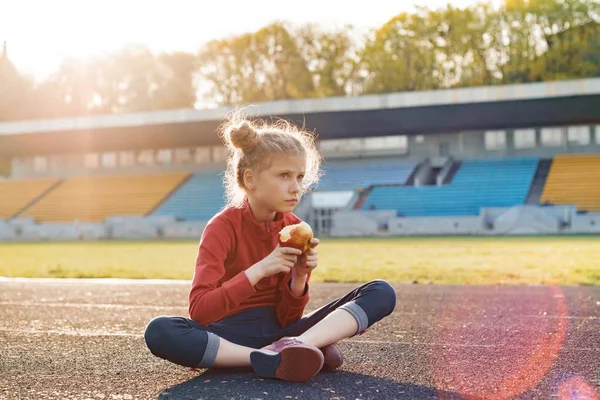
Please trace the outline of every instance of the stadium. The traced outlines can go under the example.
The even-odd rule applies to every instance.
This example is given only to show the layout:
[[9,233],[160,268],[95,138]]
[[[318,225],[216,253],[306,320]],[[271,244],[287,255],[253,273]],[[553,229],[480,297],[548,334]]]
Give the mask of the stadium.
[[[285,118],[316,134],[323,161],[323,179],[304,197],[295,214],[311,224],[319,236],[474,235],[577,234],[600,233],[600,90],[600,78],[576,80],[339,98],[280,101],[260,103],[251,108],[253,118]],[[130,114],[0,123],[0,157],[8,161],[0,187],[0,237],[1,241],[174,238],[198,238],[206,222],[225,205],[221,180],[227,154],[217,130],[231,108],[225,107],[206,110],[188,109]]]
[[[293,22],[304,12],[312,24],[294,26],[276,21],[285,9],[271,1],[210,6],[189,0],[186,4],[99,4],[92,13],[84,3],[36,5],[36,24],[21,24],[31,18],[31,6],[15,3],[11,10],[22,9],[0,23],[0,35],[28,39],[30,26],[36,25],[36,41],[21,41],[24,69],[16,69],[5,43],[0,56],[0,400],[7,399],[468,399],[600,399],[600,240],[600,38],[597,21],[600,9],[594,1],[485,1],[467,6],[451,0],[433,9],[383,1],[362,5],[308,2],[293,8]],[[288,121],[314,136],[324,175],[295,205],[294,214],[311,226],[318,241],[318,261],[301,233],[304,262],[282,257],[282,239],[271,226],[297,220],[290,214],[246,213],[237,225],[210,224],[227,203],[223,177],[230,154],[220,134],[224,121],[241,107],[251,120]],[[369,11],[379,10],[383,17],[370,16],[368,32],[312,26],[320,14],[367,23]],[[287,343],[253,361],[254,350],[311,332],[297,356],[280,356]],[[51,67],[51,59],[80,53],[82,60],[63,59],[58,69],[36,82],[27,76],[28,67]],[[101,42],[122,44],[146,36],[146,45],[165,44],[164,52],[133,44],[101,56]],[[292,180],[269,187],[288,196],[300,184]],[[234,25],[244,32],[215,39]],[[272,327],[258,311],[276,314]],[[297,156],[286,161],[300,172]]]

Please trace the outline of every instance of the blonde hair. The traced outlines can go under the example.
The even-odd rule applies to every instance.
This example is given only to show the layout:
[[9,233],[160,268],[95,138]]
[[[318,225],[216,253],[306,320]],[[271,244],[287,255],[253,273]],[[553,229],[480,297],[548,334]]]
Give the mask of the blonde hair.
[[256,173],[269,167],[271,156],[275,154],[295,155],[305,157],[306,163],[306,168],[303,180],[302,194],[309,192],[312,186],[318,182],[322,173],[320,169],[322,158],[316,148],[314,136],[287,121],[281,120],[271,124],[261,120],[249,120],[238,110],[230,116],[223,125],[220,133],[230,152],[224,177],[224,183],[227,206],[241,207],[247,194],[243,177],[245,169],[249,169]]

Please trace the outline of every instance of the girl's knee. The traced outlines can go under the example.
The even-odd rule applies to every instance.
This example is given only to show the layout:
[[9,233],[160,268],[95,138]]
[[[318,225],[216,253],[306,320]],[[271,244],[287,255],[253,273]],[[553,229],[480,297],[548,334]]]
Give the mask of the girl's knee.
[[387,281],[378,279],[370,282],[369,284],[377,293],[378,303],[386,310],[385,315],[388,315],[392,313],[395,307],[396,303],[396,293],[394,288]]
[[172,335],[173,326],[173,322],[172,318],[164,316],[160,316],[152,319],[148,324],[145,331],[144,336],[146,344],[150,351],[154,354],[160,353],[159,348],[164,345],[168,344],[170,336]]
[[151,320],[147,326],[144,335],[147,347],[153,355],[172,362],[176,364],[188,367],[210,366],[214,361],[219,345],[219,337],[206,331],[198,324],[186,318],[180,317],[174,317],[160,316]]

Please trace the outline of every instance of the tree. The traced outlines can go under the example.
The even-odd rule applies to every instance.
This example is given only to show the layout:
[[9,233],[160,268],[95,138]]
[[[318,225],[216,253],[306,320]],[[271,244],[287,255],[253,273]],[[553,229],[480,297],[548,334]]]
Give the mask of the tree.
[[85,62],[73,59],[69,59],[64,61],[56,72],[38,86],[35,91],[35,109],[31,110],[32,117],[38,118],[59,117],[67,117],[87,115],[96,112],[103,112],[99,90],[102,71],[91,67],[95,66],[90,62]]
[[222,104],[304,98],[313,97],[315,92],[311,74],[294,38],[283,24],[275,23],[265,27],[254,33],[237,36],[226,39],[212,41],[203,48],[199,55],[202,76],[211,87],[207,94]]
[[157,77],[156,82],[158,86],[153,95],[154,99],[152,109],[160,110],[167,109],[188,108],[193,107],[196,101],[196,89],[195,80],[198,66],[197,59],[193,54],[181,52],[159,54],[156,60],[157,64]]
[[7,120],[12,120],[26,118],[27,102],[28,96],[32,89],[33,85],[31,80],[21,75],[8,57],[7,45],[5,41],[3,44],[2,53],[0,53],[0,121]]
[[[508,37],[503,58],[507,60],[502,66],[502,83],[539,81],[590,76],[594,70],[594,65],[585,65],[584,59],[593,60],[593,46],[598,37],[594,32],[594,18],[600,15],[600,2],[589,0],[507,0],[503,6],[504,16],[502,23],[504,36]],[[577,28],[588,25],[586,29]]]
[[435,45],[432,39],[433,28],[421,9],[421,13],[410,14],[404,13],[393,18],[376,31],[368,41],[362,54],[361,72],[365,77],[364,93],[378,93],[422,90],[438,88],[442,83],[442,78],[434,74],[436,59]]
[[98,60],[90,65],[90,71],[99,71],[99,78],[98,90],[102,109],[108,112],[118,113],[123,112],[140,112],[154,109],[155,95],[160,86],[161,76],[155,56],[144,46],[128,46],[102,60]]
[[19,74],[4,52],[0,59],[0,119],[62,117],[103,113],[118,113],[194,107],[198,94],[212,103],[231,104],[303,98],[369,94],[591,77],[600,75],[600,3],[596,0],[506,0],[498,6],[488,0],[464,8],[447,7],[438,9],[418,8],[413,12],[398,15],[366,35],[359,35],[351,25],[338,30],[326,30],[314,24],[296,27],[280,22],[272,23],[254,32],[208,42],[196,55],[186,53],[154,54],[146,47],[130,45],[104,57],[85,61],[67,59],[51,77],[35,86],[32,80]]
[[254,75],[258,57],[254,48],[252,34],[246,34],[226,39],[214,40],[206,44],[201,50],[198,56],[201,80],[200,86],[204,89],[204,95],[209,99],[221,104],[231,104],[243,101],[249,101],[257,95],[258,83]]
[[194,77],[197,66],[195,55],[180,52],[155,56],[147,48],[139,46],[128,46],[104,57],[83,61],[71,59],[65,61],[56,72],[36,87],[31,103],[29,114],[32,118],[49,117],[67,117],[94,114],[137,112],[156,110],[193,107],[196,99]]
[[588,24],[571,28],[563,32],[551,36],[547,38],[548,50],[534,62],[532,77],[535,80],[552,80],[584,78],[594,76],[600,76],[600,32],[599,25],[595,23],[588,23]]
[[340,30],[326,31],[315,24],[306,24],[297,30],[298,45],[312,75],[315,88],[315,95],[319,97],[342,96],[357,93],[356,76],[359,62],[357,53],[361,50],[357,44],[361,39],[353,27],[349,25]]
[[490,57],[490,50],[493,44],[493,37],[491,33],[499,13],[488,3],[479,3],[462,9],[454,8],[449,5],[444,9],[429,12],[433,25],[437,26],[436,33],[437,64],[445,86],[449,87],[462,86],[474,86],[489,85],[495,82],[495,78]]
[[546,50],[542,56],[537,59],[533,66],[534,70],[533,80],[568,79],[580,78],[600,75],[600,24],[594,19],[600,17],[600,2],[587,0],[546,0],[530,4],[529,12],[535,16],[543,32],[543,40]]
[[280,23],[275,23],[259,30],[255,34],[255,43],[258,55],[258,68],[255,72],[265,80],[262,89],[267,100],[292,99],[305,98],[314,96],[314,87],[311,76],[306,60],[302,57],[295,39],[284,25]]

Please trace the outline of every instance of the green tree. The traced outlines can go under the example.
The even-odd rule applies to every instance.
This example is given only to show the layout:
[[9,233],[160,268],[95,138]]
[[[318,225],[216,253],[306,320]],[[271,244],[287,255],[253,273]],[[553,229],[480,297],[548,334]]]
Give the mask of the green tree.
[[498,17],[497,12],[490,3],[481,3],[462,9],[450,7],[430,12],[433,26],[437,26],[436,44],[439,73],[443,78],[444,86],[474,86],[489,85],[495,82],[494,72],[490,58],[490,50],[493,44],[493,38],[491,32]]
[[355,82],[359,63],[358,57],[362,39],[350,24],[339,30],[325,31],[315,24],[306,24],[298,29],[297,35],[300,51],[307,62],[307,66],[312,75],[315,88],[315,95],[319,97],[342,96],[356,93],[357,89]]
[[543,32],[543,40],[546,50],[542,56],[538,58],[534,64],[532,78],[536,80],[569,79],[600,75],[600,32],[599,25],[596,19],[600,17],[600,3],[596,1],[584,0],[541,0],[529,5],[529,12],[534,15]]
[[262,90],[267,100],[292,99],[314,97],[314,88],[311,74],[303,57],[299,50],[298,44],[287,28],[282,23],[274,23],[256,32],[255,37],[255,42],[259,60],[257,73],[264,78],[264,84]]
[[246,34],[225,39],[212,41],[201,50],[199,57],[201,75],[210,87],[208,94],[222,104],[304,98],[314,96],[315,90],[311,74],[295,39],[286,26],[280,23],[273,23],[251,34]]
[[252,101],[259,96],[258,91],[259,83],[254,73],[258,62],[258,56],[254,47],[253,34],[246,34],[226,39],[214,40],[206,44],[201,50],[198,57],[201,78],[200,86],[206,99],[222,104],[231,104],[243,101]]
[[270,24],[255,32],[212,41],[203,46],[197,55],[180,52],[156,55],[143,46],[128,46],[104,57],[86,61],[66,60],[52,76],[35,87],[32,80],[19,74],[4,52],[0,59],[0,120],[131,112],[192,107],[197,100],[197,92],[211,103],[230,104],[292,99],[424,90],[452,87],[488,85],[600,76],[600,3],[596,0],[505,0],[501,5],[483,0],[466,8],[447,7],[436,9],[420,7],[413,12],[397,15],[365,36],[359,34],[350,26],[337,30],[325,30],[315,24],[296,27],[280,22]]
[[503,6],[503,34],[508,37],[503,56],[506,61],[502,66],[502,83],[524,82],[574,78],[593,75],[597,65],[594,60],[598,37],[597,32],[597,25],[594,21],[600,14],[600,2],[588,0],[506,0]]
[[377,93],[434,89],[442,86],[443,78],[436,74],[436,51],[432,35],[434,28],[422,9],[417,13],[413,14],[403,13],[393,18],[374,32],[373,36],[369,39],[361,56],[361,73],[365,78],[364,93]]

